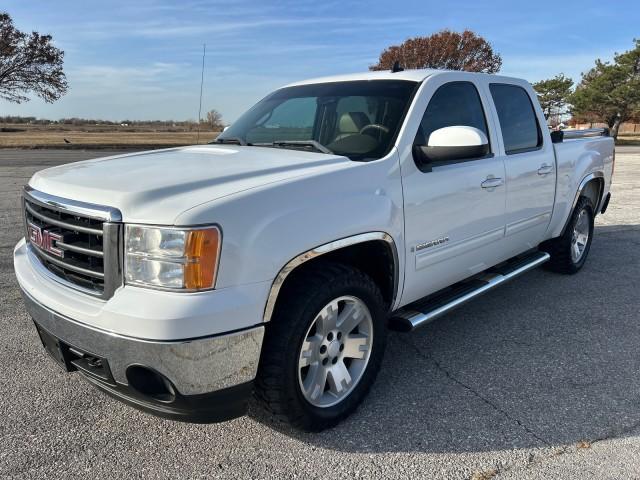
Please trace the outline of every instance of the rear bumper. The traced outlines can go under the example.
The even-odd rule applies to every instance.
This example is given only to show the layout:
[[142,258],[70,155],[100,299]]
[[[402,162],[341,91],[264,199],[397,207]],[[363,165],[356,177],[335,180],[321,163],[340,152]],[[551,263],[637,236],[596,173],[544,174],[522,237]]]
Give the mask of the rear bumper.
[[107,393],[135,407],[176,420],[199,422],[221,421],[243,415],[252,389],[252,382],[256,374],[264,331],[263,326],[212,337],[175,341],[152,341],[123,336],[91,327],[59,314],[39,303],[23,290],[23,295],[28,311],[35,323],[43,343],[58,362],[69,371],[77,370],[95,385]]

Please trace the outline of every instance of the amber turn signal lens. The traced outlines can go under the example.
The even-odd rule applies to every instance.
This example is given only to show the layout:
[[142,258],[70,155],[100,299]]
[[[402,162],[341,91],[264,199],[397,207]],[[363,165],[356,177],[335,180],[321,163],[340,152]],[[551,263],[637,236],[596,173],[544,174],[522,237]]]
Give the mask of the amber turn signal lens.
[[220,250],[220,231],[214,227],[213,228],[194,230],[188,231],[185,246],[185,253],[186,261],[184,269],[184,287],[188,289],[202,289],[213,288],[215,283],[218,266],[218,258]]

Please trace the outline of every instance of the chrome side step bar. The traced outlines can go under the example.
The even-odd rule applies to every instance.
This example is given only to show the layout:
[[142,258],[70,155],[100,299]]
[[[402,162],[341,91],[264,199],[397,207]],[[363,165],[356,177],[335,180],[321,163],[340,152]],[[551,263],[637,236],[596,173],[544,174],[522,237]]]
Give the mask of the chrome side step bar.
[[401,331],[409,331],[426,324],[486,292],[524,273],[541,265],[550,259],[549,254],[544,252],[536,252],[523,256],[517,257],[495,267],[491,268],[472,278],[410,304],[392,314],[390,318],[390,328]]

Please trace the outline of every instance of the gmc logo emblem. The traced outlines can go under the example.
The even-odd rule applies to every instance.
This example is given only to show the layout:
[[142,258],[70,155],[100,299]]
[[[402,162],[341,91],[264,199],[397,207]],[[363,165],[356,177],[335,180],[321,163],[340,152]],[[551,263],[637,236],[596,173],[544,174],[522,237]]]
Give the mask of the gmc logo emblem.
[[45,229],[41,229],[40,227],[29,222],[27,226],[27,230],[29,241],[36,246],[52,255],[63,258],[64,256],[64,251],[54,245],[56,241],[63,241],[63,236],[49,231]]

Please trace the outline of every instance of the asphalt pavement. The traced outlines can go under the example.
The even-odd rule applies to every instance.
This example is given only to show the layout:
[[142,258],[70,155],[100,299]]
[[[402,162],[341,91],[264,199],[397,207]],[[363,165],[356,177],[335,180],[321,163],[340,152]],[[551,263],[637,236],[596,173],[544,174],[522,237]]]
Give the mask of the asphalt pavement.
[[5,478],[402,478],[640,478],[640,151],[637,147],[618,148],[612,200],[606,215],[598,217],[593,244],[587,264],[577,276],[563,276],[537,269],[410,334],[391,333],[383,367],[370,395],[354,415],[334,429],[317,434],[302,434],[274,422],[253,405],[249,416],[221,424],[193,425],[164,420],[131,409],[94,389],[77,374],[63,374],[45,354],[23,304],[12,268],[12,248],[22,235],[19,197],[21,188],[35,171],[60,163],[115,153],[111,151],[0,150],[0,441],[0,477]]

